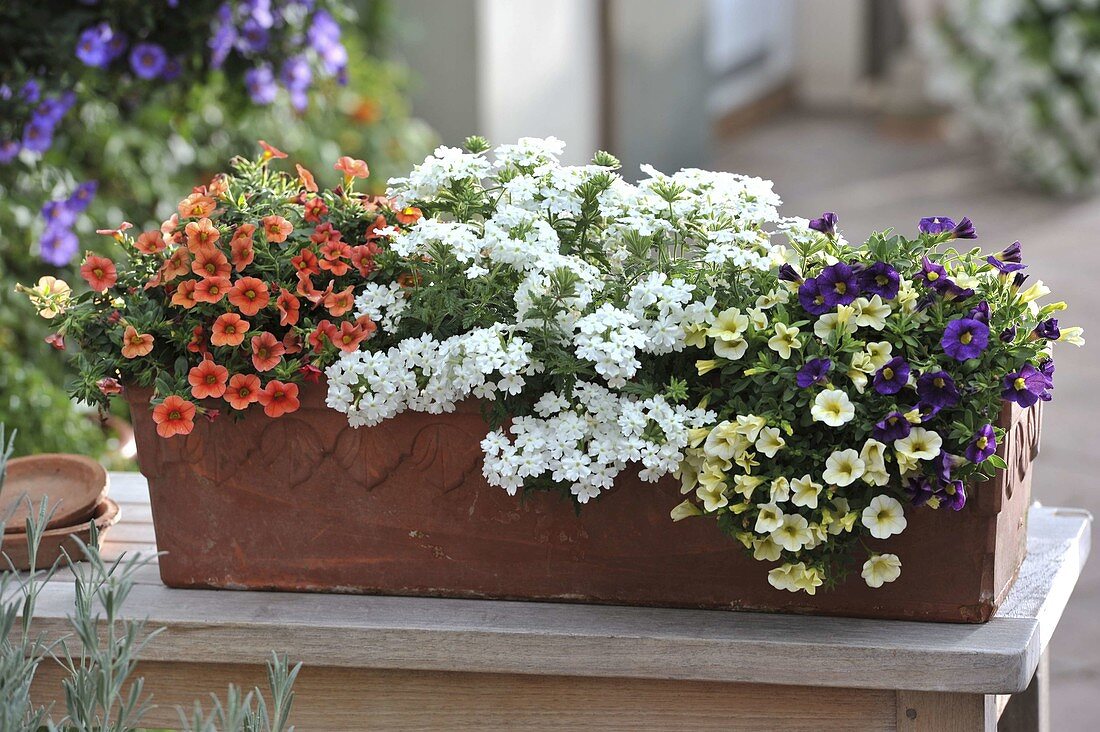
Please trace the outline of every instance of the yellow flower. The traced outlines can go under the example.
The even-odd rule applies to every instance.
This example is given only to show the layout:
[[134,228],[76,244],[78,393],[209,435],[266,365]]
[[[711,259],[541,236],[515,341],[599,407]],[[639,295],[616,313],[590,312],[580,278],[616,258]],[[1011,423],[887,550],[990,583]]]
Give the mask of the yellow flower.
[[881,331],[886,326],[886,319],[892,312],[889,304],[883,302],[881,296],[877,294],[869,299],[861,297],[856,299],[853,304],[857,311],[855,322],[857,326],[870,328]]
[[934,431],[919,427],[913,427],[907,437],[894,441],[894,448],[900,454],[921,460],[931,460],[939,455],[942,444],[942,438]]
[[861,575],[869,587],[878,588],[884,584],[895,581],[901,575],[901,563],[896,554],[873,554],[863,565]]
[[736,429],[736,425],[728,421],[723,421],[714,427],[710,432],[703,445],[704,453],[709,457],[730,460],[745,450],[749,445],[748,439]]
[[736,417],[737,425],[735,430],[746,437],[748,441],[753,442],[756,440],[760,432],[767,424],[766,420],[762,417],[751,414],[746,415],[739,415]]
[[705,323],[693,323],[685,326],[685,345],[693,347],[701,348],[706,346],[706,339],[708,327]]
[[875,539],[884,539],[902,532],[907,526],[902,505],[895,499],[886,495],[880,495],[873,498],[870,503],[862,512],[861,521]]
[[816,568],[808,568],[802,563],[801,575],[795,580],[795,588],[804,591],[810,595],[816,594],[816,588],[823,584],[823,577],[820,571]]
[[872,362],[869,354],[865,352],[858,352],[853,354],[850,367],[846,374],[856,388],[858,393],[863,393],[869,381],[869,377],[877,371]]
[[772,427],[765,427],[760,433],[760,435],[755,444],[756,449],[761,453],[765,454],[769,459],[774,457],[778,451],[786,445],[785,441],[780,435],[780,429]]
[[748,316],[751,324],[754,330],[759,332],[765,330],[768,326],[768,318],[762,309],[756,308],[748,309]]
[[761,310],[767,310],[779,304],[783,304],[789,301],[789,295],[788,291],[780,289],[775,289],[764,295],[759,296],[755,303],[756,307]]
[[791,486],[794,492],[791,501],[794,505],[816,509],[818,506],[818,497],[823,487],[822,485],[815,482],[808,473],[802,477],[791,481]]
[[682,520],[689,517],[703,515],[703,511],[690,500],[685,500],[672,509],[670,514],[671,518],[674,522]]
[[1062,329],[1059,341],[1063,341],[1079,347],[1084,345],[1085,341],[1083,337],[1083,328],[1076,326],[1070,326]]
[[870,358],[874,371],[876,371],[892,359],[892,344],[883,340],[882,342],[868,342],[866,345],[866,351]]
[[838,427],[852,420],[855,414],[855,410],[848,396],[844,391],[835,389],[826,389],[818,394],[811,409],[811,414],[814,420],[821,422],[833,427]]
[[786,477],[778,477],[771,482],[770,489],[770,500],[774,503],[783,502],[789,500],[790,496],[790,483]]
[[702,501],[707,512],[712,512],[727,505],[728,501],[724,493],[726,486],[723,473],[714,473],[708,465],[700,475],[699,485],[696,491],[696,496]]
[[708,328],[707,335],[717,340],[732,341],[738,340],[748,327],[750,319],[737,308],[729,308],[719,313],[716,317],[714,324]]
[[791,552],[797,552],[814,539],[809,529],[808,522],[803,516],[796,514],[785,514],[782,518],[782,524],[771,532],[772,539],[784,549]]
[[1018,294],[1019,300],[1024,303],[1029,303],[1035,301],[1044,296],[1050,293],[1050,289],[1040,279],[1026,289]]
[[775,324],[774,330],[775,334],[768,341],[769,348],[776,352],[783,359],[789,359],[793,350],[801,349],[802,343],[798,338],[799,330],[797,327],[790,327],[780,322]]
[[784,513],[773,503],[758,505],[759,511],[754,528],[755,531],[762,534],[774,531],[783,525]]
[[834,451],[826,461],[826,468],[823,474],[823,478],[827,483],[840,487],[845,487],[861,477],[865,470],[865,464],[854,449],[847,449],[842,451]]
[[[787,563],[769,571],[768,576],[768,580],[771,585],[777,589],[795,592],[799,589],[795,583],[801,576],[802,572],[801,568],[796,569],[796,565]],[[799,567],[804,567],[804,563],[799,563]]]
[[759,477],[748,475],[738,475],[733,478],[734,484],[734,491],[742,495],[747,499],[751,498],[756,488],[763,484],[763,479]]
[[723,362],[719,359],[710,359],[708,360],[700,360],[696,361],[696,367],[699,375],[702,376],[721,366]]
[[874,439],[867,439],[860,453],[860,458],[865,462],[865,471],[862,477],[863,481],[869,484],[877,486],[883,486],[889,483],[890,478],[885,466],[885,455],[886,445]]
[[782,550],[769,535],[764,537],[755,538],[752,542],[753,555],[754,559],[761,561],[776,561],[780,558]]
[[748,346],[748,342],[741,335],[737,335],[734,339],[719,339],[715,341],[713,346],[715,354],[721,358],[733,361],[741,358],[747,350]]

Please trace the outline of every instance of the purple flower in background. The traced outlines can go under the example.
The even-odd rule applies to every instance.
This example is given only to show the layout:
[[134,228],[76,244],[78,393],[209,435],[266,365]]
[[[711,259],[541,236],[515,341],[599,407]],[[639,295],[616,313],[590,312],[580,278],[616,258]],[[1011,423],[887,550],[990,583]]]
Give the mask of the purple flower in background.
[[1013,281],[1011,286],[1014,291],[1018,291],[1022,286],[1028,278],[1028,276],[1022,272],[1016,272],[1013,277]]
[[79,36],[75,53],[78,59],[87,66],[100,68],[107,65],[112,57],[109,42],[113,35],[110,26],[105,23],[101,23],[84,30]]
[[838,305],[847,305],[854,301],[859,294],[859,286],[856,274],[849,265],[839,262],[823,269],[820,275],[816,278],[818,287],[825,303],[830,309]]
[[275,19],[271,9],[271,4],[270,0],[246,0],[241,6],[244,14],[261,27],[266,28],[270,28],[274,25]]
[[1055,364],[1053,360],[1048,358],[1041,362],[1040,363],[1038,368],[1047,378],[1049,382],[1048,388],[1054,388],[1053,381],[1053,375],[1055,371]]
[[50,201],[43,205],[41,213],[47,227],[69,229],[76,221],[77,211],[70,207],[67,200],[55,200]]
[[1059,340],[1061,333],[1058,320],[1054,318],[1051,318],[1038,323],[1034,330],[1035,335],[1039,338],[1054,341]]
[[39,241],[41,258],[48,263],[58,266],[65,266],[76,256],[79,246],[78,239],[73,232],[67,229],[47,227]]
[[815,358],[807,362],[799,371],[796,376],[796,382],[799,387],[806,388],[816,384],[820,385],[826,383],[828,379],[828,374],[832,367],[832,362],[828,359],[821,359]]
[[245,80],[251,99],[254,103],[262,105],[271,104],[275,99],[278,89],[273,73],[270,67],[265,64],[246,71]]
[[19,94],[25,103],[31,104],[35,104],[41,99],[41,88],[37,81],[31,79],[24,84]]
[[18,154],[21,148],[20,143],[14,140],[8,140],[0,142],[0,164],[6,164],[12,161]]
[[805,310],[812,315],[820,316],[832,309],[827,303],[816,278],[808,278],[801,285],[798,292],[798,296],[800,303]]
[[883,442],[889,443],[899,439],[903,439],[908,436],[911,430],[911,425],[902,412],[895,411],[886,415],[884,418],[874,425],[873,434],[875,438]]
[[911,370],[909,365],[902,357],[894,357],[877,371],[873,383],[874,389],[879,393],[885,395],[896,394],[905,387]]
[[141,43],[134,46],[129,56],[129,62],[136,76],[145,80],[151,80],[156,78],[163,72],[168,60],[167,55],[162,47],[153,43]]
[[975,294],[973,289],[969,288],[962,288],[953,281],[945,279],[939,290],[946,300],[961,300],[969,298]]
[[896,270],[886,262],[877,262],[860,272],[860,288],[867,295],[878,295],[884,300],[892,300],[897,296],[900,284],[900,277]]
[[923,373],[917,380],[917,389],[918,397],[921,403],[941,408],[948,408],[957,404],[960,399],[960,394],[951,376],[946,371],[940,371]]
[[47,120],[33,116],[31,120],[24,128],[22,143],[22,147],[33,152],[46,152],[52,144],[54,125]]
[[1016,241],[1001,252],[987,257],[986,261],[993,266],[1003,274],[1008,274],[1025,269],[1026,265],[1022,264],[1022,250],[1020,242]]
[[959,511],[965,506],[966,500],[966,496],[964,484],[959,480],[954,480],[938,487],[934,493],[934,497],[939,500],[940,505],[945,505],[955,511]]
[[838,222],[838,216],[833,212],[824,212],[821,217],[810,220],[808,225],[810,229],[814,230],[829,236],[835,236]]
[[997,444],[994,430],[991,425],[987,424],[978,430],[966,447],[965,451],[965,455],[968,460],[973,463],[980,463],[987,459],[994,454],[997,448]]
[[780,280],[794,282],[800,284],[804,281],[801,275],[789,264],[784,264],[779,267],[778,277]]
[[1019,371],[1007,374],[1004,378],[1004,388],[1002,394],[1003,399],[1014,402],[1025,408],[1031,407],[1039,400],[1049,401],[1051,396],[1048,390],[1053,387],[1052,379],[1045,373],[1036,368],[1029,363],[1025,363]]
[[933,492],[931,485],[927,478],[921,476],[908,478],[903,486],[904,490],[909,497],[912,505],[917,507],[925,505],[932,498]]
[[977,320],[970,318],[962,318],[949,322],[941,339],[941,345],[946,353],[959,361],[965,361],[980,356],[988,344],[989,336],[989,329],[987,325]]
[[246,53],[256,53],[265,49],[268,46],[269,36],[267,28],[261,25],[253,19],[248,19],[242,26],[237,41],[237,47]]
[[161,73],[161,78],[166,81],[173,81],[177,79],[182,75],[183,69],[180,58],[174,58],[168,59]]
[[95,196],[98,189],[98,182],[94,180],[90,180],[80,184],[70,196],[67,202],[70,209],[77,213],[83,212],[87,208],[91,201]]
[[214,28],[214,33],[207,44],[211,51],[210,63],[213,68],[221,68],[237,40],[237,35],[232,23],[232,11],[228,4],[224,4],[217,10],[217,21]]
[[107,43],[107,48],[111,62],[125,53],[127,42],[126,37],[120,33],[112,33]]
[[284,61],[280,73],[280,80],[287,89],[294,90],[300,90],[308,88],[312,82],[312,73],[309,64],[303,56],[291,56]]
[[970,310],[969,317],[988,325],[990,312],[990,308],[987,301],[983,300]]
[[1017,329],[1015,325],[1003,330],[999,335],[1000,340],[1005,343],[1010,343],[1016,338]]
[[919,232],[926,235],[938,236],[947,233],[951,239],[976,239],[977,237],[975,229],[970,219],[965,217],[957,224],[950,217],[925,217],[920,219],[918,226]]
[[943,281],[949,281],[946,270],[943,266],[933,262],[926,256],[922,257],[921,272],[915,276],[920,281],[926,286],[938,290],[943,287]]

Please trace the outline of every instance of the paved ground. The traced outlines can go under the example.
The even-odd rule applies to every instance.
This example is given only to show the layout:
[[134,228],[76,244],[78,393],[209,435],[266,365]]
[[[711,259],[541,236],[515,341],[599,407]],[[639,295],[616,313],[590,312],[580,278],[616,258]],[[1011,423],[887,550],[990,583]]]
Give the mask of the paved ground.
[[[996,169],[978,145],[952,146],[942,141],[905,139],[884,135],[865,117],[811,115],[790,112],[717,146],[714,167],[772,178],[789,214],[811,217],[829,209],[838,213],[845,236],[859,242],[872,231],[887,228],[913,232],[920,217],[929,215],[968,216],[976,223],[980,243],[991,251],[1020,239],[1033,278],[1041,278],[1052,288],[1054,297],[1071,303],[1061,323],[1085,326],[1087,339],[1100,342],[1100,200],[1058,202],[1017,187],[1011,175]],[[1098,428],[1100,373],[1093,345],[1080,349],[1065,345],[1058,350],[1055,398],[1044,413],[1042,453],[1036,472],[1035,498],[1045,504],[1084,507],[1100,517],[1100,432]],[[1100,685],[1100,556],[1092,557],[1052,643],[1053,730],[1095,730],[1095,711]]]

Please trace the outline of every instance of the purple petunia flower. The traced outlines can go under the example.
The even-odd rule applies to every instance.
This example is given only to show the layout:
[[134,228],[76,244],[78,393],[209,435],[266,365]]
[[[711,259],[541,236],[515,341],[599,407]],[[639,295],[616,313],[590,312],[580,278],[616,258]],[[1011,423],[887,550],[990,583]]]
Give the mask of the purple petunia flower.
[[1004,378],[1004,388],[1002,394],[1003,399],[1014,402],[1025,408],[1032,407],[1038,400],[1049,401],[1051,396],[1048,390],[1053,387],[1052,379],[1045,373],[1036,368],[1029,363],[1025,363],[1019,371],[1007,374]]
[[812,315],[820,316],[832,309],[827,303],[816,278],[808,278],[801,285],[798,292],[798,296],[800,303],[805,310]]
[[970,288],[963,288],[951,280],[943,280],[943,285],[938,289],[947,301],[966,299],[974,295],[975,291]]
[[291,56],[284,61],[280,73],[280,80],[287,89],[294,90],[302,90],[308,88],[312,82],[312,73],[308,62],[303,56]]
[[989,336],[989,329],[987,325],[977,320],[970,318],[961,318],[949,322],[941,339],[941,346],[947,354],[959,361],[965,361],[980,356],[988,344]]
[[952,407],[960,401],[960,394],[951,376],[946,371],[941,371],[923,373],[917,380],[917,391],[919,400],[923,404],[932,405],[942,409]]
[[1014,325],[1001,331],[998,338],[1005,343],[1011,343],[1015,339],[1017,332],[1017,327]]
[[1016,241],[1001,252],[987,257],[986,261],[994,267],[1001,273],[1005,275],[1025,269],[1026,265],[1022,264],[1022,250],[1020,242]]
[[0,164],[6,164],[12,161],[18,154],[21,149],[20,142],[13,140],[0,141]]
[[859,294],[859,285],[857,275],[850,266],[841,262],[825,267],[817,279],[817,285],[824,300],[829,309],[841,305],[847,305],[854,301]]
[[884,262],[876,262],[860,273],[860,288],[867,295],[878,295],[884,300],[892,300],[897,296],[900,284],[900,278],[898,272],[891,266]]
[[829,236],[835,236],[838,222],[838,216],[833,212],[824,212],[821,217],[810,220],[808,225],[810,229],[814,230]]
[[79,246],[78,238],[73,232],[67,229],[55,227],[47,227],[39,241],[40,249],[40,257],[45,261],[56,266],[65,266],[76,256]]
[[72,227],[76,220],[77,212],[69,205],[67,200],[53,200],[44,204],[41,210],[42,216],[46,223],[47,227],[67,229]]
[[970,219],[965,217],[957,224],[951,219],[947,217],[924,217],[919,221],[918,229],[921,234],[936,236],[944,234],[950,234],[949,239],[977,239],[976,231]]
[[241,27],[237,39],[236,46],[242,51],[247,54],[262,52],[267,46],[269,41],[269,34],[268,29],[258,24],[254,19],[248,19]]
[[990,308],[987,301],[983,300],[970,310],[969,317],[988,325],[990,312]]
[[25,82],[20,92],[20,96],[24,102],[31,104],[35,104],[41,99],[41,88],[36,80],[32,79]]
[[40,118],[32,118],[24,127],[22,142],[22,148],[34,152],[46,152],[52,144],[54,129],[54,125],[48,121]]
[[975,464],[983,462],[995,453],[998,446],[996,440],[994,429],[991,425],[987,424],[978,430],[966,447],[965,452],[966,459]]
[[796,382],[799,387],[806,388],[816,384],[821,385],[826,383],[828,379],[828,375],[832,367],[832,362],[828,359],[821,359],[815,358],[807,362],[799,371],[796,376]]
[[1048,388],[1054,389],[1053,381],[1053,377],[1055,370],[1055,364],[1053,360],[1049,358],[1041,361],[1038,367],[1041,373],[1042,373],[1048,378],[1049,384]]
[[68,207],[76,213],[83,212],[89,205],[96,194],[98,187],[98,182],[94,180],[89,180],[77,186],[67,201]]
[[959,480],[955,480],[938,487],[934,492],[934,497],[938,499],[939,505],[948,507],[955,511],[959,511],[965,506],[966,500],[966,496],[964,484]]
[[75,53],[76,57],[83,63],[88,66],[99,68],[107,65],[112,58],[109,42],[113,35],[110,26],[104,22],[84,30],[79,36]]
[[941,288],[944,281],[949,281],[946,270],[943,266],[933,262],[926,255],[922,259],[921,272],[915,277],[926,286],[937,290]]
[[129,62],[136,76],[145,80],[151,80],[156,78],[163,72],[168,60],[167,55],[162,47],[153,43],[141,43],[135,45],[129,54]]
[[783,281],[794,282],[800,284],[804,281],[802,276],[789,264],[786,263],[780,266],[778,274],[778,278]]
[[886,415],[884,418],[874,425],[873,434],[876,439],[888,443],[898,439],[903,439],[908,436],[911,430],[911,425],[902,412],[895,411]]
[[1051,318],[1038,323],[1034,330],[1035,335],[1039,338],[1054,341],[1059,340],[1061,333],[1058,320],[1055,318]]
[[920,476],[908,478],[903,487],[913,506],[917,507],[925,505],[932,498],[933,490],[931,485],[927,478]]
[[1013,291],[1018,291],[1022,286],[1028,278],[1028,275],[1022,272],[1018,272],[1014,274],[1012,283],[1011,288],[1012,286]]
[[254,103],[262,105],[267,105],[274,102],[278,89],[273,73],[270,67],[266,65],[261,65],[247,71],[244,78],[251,98]]
[[173,81],[179,78],[183,72],[183,67],[180,57],[168,59],[161,73],[161,79],[168,81]]
[[902,357],[894,357],[880,368],[875,375],[873,383],[874,389],[879,393],[885,395],[896,394],[906,386],[911,369],[908,363]]
[[[229,54],[232,50],[237,40],[237,35],[233,26],[227,23],[220,23],[216,27],[213,35],[207,44],[211,51],[210,63],[212,68],[221,68]],[[226,4],[221,7],[228,7]]]

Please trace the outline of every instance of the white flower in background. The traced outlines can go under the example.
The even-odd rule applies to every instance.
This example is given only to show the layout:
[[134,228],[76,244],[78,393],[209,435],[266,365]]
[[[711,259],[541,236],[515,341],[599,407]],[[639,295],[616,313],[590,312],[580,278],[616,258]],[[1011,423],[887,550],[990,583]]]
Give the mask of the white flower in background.
[[766,427],[760,430],[759,436],[755,443],[756,450],[770,458],[774,458],[777,452],[783,448],[786,444],[785,440],[780,435],[780,429],[772,427]]
[[795,592],[799,590],[797,583],[801,576],[802,572],[801,568],[796,569],[795,565],[787,563],[769,571],[768,576],[768,580],[771,585],[777,589]]
[[797,478],[791,481],[791,487],[793,490],[793,494],[790,500],[794,505],[816,509],[818,506],[818,497],[823,488],[823,485],[816,483],[808,473],[800,478]]
[[822,422],[833,427],[839,427],[852,420],[855,415],[855,409],[848,396],[844,391],[835,389],[827,389],[818,393],[811,408],[811,415],[815,421]]
[[771,502],[774,503],[784,502],[790,499],[790,481],[785,477],[778,477],[771,481],[769,492]]
[[900,454],[906,457],[918,460],[931,460],[939,456],[942,443],[942,438],[934,431],[919,427],[913,427],[907,437],[893,441],[894,449]]
[[897,555],[888,553],[886,554],[873,554],[863,565],[861,575],[869,587],[878,588],[884,584],[895,581],[901,575],[901,562]]
[[828,484],[843,487],[849,485],[862,476],[865,470],[865,463],[854,449],[848,449],[841,451],[833,451],[826,462],[826,467],[822,477]]
[[884,329],[886,324],[886,319],[891,313],[890,304],[884,303],[880,295],[876,294],[870,299],[859,297],[853,303],[856,311],[855,324],[860,327],[868,327],[880,331]]
[[872,499],[870,503],[862,512],[861,521],[864,526],[874,538],[883,539],[902,532],[907,525],[902,505],[894,498],[884,495],[878,495]]
[[801,348],[802,342],[798,339],[799,329],[796,327],[790,327],[781,322],[777,322],[774,329],[775,333],[768,341],[769,348],[774,351],[783,359],[790,359],[792,350]]
[[784,514],[774,502],[768,504],[762,504],[758,506],[759,510],[754,528],[756,532],[762,534],[769,533],[778,529],[783,525]]
[[797,552],[813,540],[813,535],[809,528],[808,521],[803,516],[796,514],[784,514],[781,525],[772,531],[770,536],[779,546],[788,551]]
[[736,308],[730,308],[717,314],[714,322],[710,327],[707,334],[715,340],[714,347],[716,355],[731,360],[736,360],[742,357],[747,350],[748,344],[743,335],[749,325],[749,318]]
[[770,536],[759,537],[752,539],[753,557],[759,561],[776,561],[781,557],[782,549]]
[[703,511],[696,506],[691,500],[685,500],[672,509],[670,516],[673,521],[676,522],[690,517],[703,515]]
[[359,292],[355,298],[355,314],[360,317],[365,316],[376,322],[383,331],[391,333],[395,332],[400,322],[402,313],[407,305],[404,289],[396,281],[385,284],[373,282],[367,282],[360,286]]

